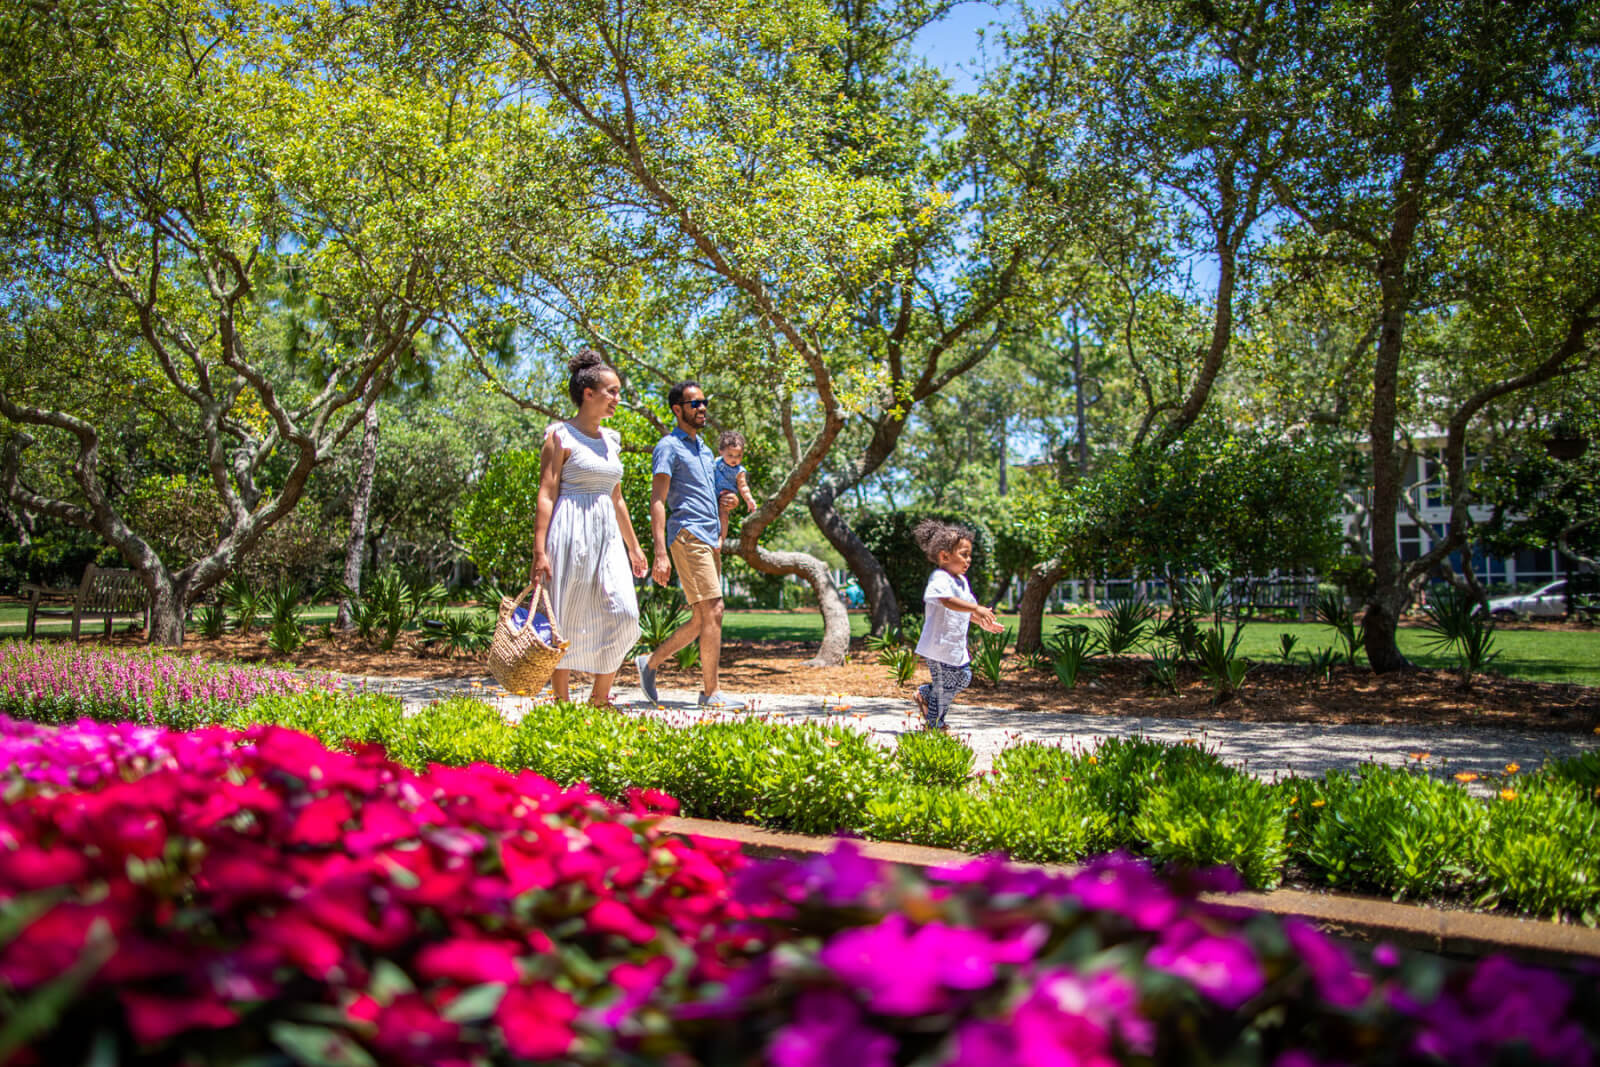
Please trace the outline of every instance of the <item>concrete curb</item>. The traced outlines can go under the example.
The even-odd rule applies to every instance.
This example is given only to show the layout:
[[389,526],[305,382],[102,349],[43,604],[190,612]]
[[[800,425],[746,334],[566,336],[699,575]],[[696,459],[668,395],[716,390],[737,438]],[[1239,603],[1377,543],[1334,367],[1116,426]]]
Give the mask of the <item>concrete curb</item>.
[[[1469,958],[1501,953],[1529,963],[1562,968],[1600,966],[1600,929],[1502,916],[1397,903],[1369,897],[1284,889],[1267,892],[1204,895],[1203,899],[1282,916],[1302,917],[1337,935],[1364,941],[1387,941],[1410,949]],[[662,821],[661,828],[670,832],[735,842],[751,856],[800,858],[830,852],[839,839],[776,832],[749,825],[671,816]],[[856,841],[864,855],[886,862],[919,868],[950,867],[972,860],[971,856],[957,851],[897,843]],[[1017,863],[1019,867],[1066,874],[1078,869],[1067,865]]]

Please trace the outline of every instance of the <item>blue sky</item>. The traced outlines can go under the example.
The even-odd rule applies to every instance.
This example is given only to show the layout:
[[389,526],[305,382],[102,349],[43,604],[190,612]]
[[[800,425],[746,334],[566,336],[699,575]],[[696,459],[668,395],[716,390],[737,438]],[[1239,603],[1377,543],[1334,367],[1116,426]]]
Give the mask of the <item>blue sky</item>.
[[969,0],[957,5],[946,18],[925,28],[913,41],[914,50],[941,69],[954,83],[958,89],[970,89],[975,83],[974,75],[978,68],[978,32],[990,24],[1002,20],[1002,6],[982,0]]

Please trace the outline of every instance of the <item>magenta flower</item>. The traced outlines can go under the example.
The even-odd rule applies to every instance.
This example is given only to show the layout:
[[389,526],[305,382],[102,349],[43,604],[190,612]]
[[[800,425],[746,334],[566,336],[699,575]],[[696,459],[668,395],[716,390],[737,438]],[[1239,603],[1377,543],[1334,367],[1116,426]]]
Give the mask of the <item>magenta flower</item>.
[[1152,948],[1147,956],[1148,965],[1184,978],[1219,1005],[1230,1010],[1237,1008],[1261,990],[1265,984],[1265,976],[1254,952],[1248,944],[1236,937],[1201,935],[1164,942]]
[[1366,1000],[1372,989],[1371,978],[1355,968],[1349,956],[1324,934],[1303,920],[1291,918],[1284,921],[1284,931],[1290,943],[1310,973],[1320,996],[1334,1006],[1346,1009],[1354,1008]]
[[835,990],[805,994],[796,1005],[793,1021],[776,1032],[768,1050],[768,1062],[776,1067],[887,1067],[892,1064],[896,1046],[893,1038],[863,1023],[858,1009],[848,996]]
[[445,980],[469,985],[498,982],[514,983],[521,978],[517,960],[521,954],[519,946],[512,942],[475,938],[453,938],[425,946],[418,954],[415,966],[418,974],[427,980]]
[[570,996],[546,984],[528,987],[516,986],[508,988],[495,1013],[495,1021],[500,1027],[507,1046],[513,1054],[521,1058],[537,1060],[552,1059],[564,1054],[570,1049],[574,1039],[572,1024],[578,1014],[578,1008]]
[[125,989],[120,995],[130,1028],[138,1041],[145,1044],[154,1044],[187,1030],[200,1028],[215,1029],[225,1028],[238,1021],[237,1013],[227,1006],[209,999],[191,997],[165,997]]

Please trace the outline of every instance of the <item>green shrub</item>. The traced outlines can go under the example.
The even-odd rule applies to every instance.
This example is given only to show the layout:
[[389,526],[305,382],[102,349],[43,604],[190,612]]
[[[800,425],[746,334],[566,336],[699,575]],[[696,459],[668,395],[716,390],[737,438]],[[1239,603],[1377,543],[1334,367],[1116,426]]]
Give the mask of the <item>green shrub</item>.
[[915,674],[917,666],[917,657],[913,647],[896,646],[883,648],[878,654],[878,662],[888,668],[892,679],[899,686],[905,686]]
[[758,720],[736,720],[702,724],[686,729],[665,731],[661,739],[660,777],[656,786],[681,802],[683,814],[702,818],[747,821],[755,819],[761,779],[769,761],[773,727]]
[[1592,801],[1600,802],[1600,751],[1589,751],[1577,756],[1548,764],[1542,773],[1554,778],[1570,782],[1580,787]]
[[1282,794],[1267,784],[1231,769],[1219,767],[1189,767],[1174,774],[1147,795],[1138,814],[1133,820],[1133,835],[1145,842],[1150,856],[1162,863],[1201,867],[1223,864],[1233,867],[1251,888],[1268,889],[1280,885],[1286,856],[1287,815]]
[[963,814],[969,823],[967,849],[976,852],[1002,852],[1016,860],[1028,862],[1073,862],[1103,850],[1110,828],[1110,816],[1085,789],[1064,782],[1060,788],[1026,794],[1006,789],[1004,783],[991,780],[977,794],[976,801]]
[[868,798],[863,817],[863,832],[874,839],[950,849],[969,849],[973,840],[974,812],[980,802],[965,788],[904,781],[892,783]]
[[920,785],[945,786],[960,784],[970,777],[976,756],[967,744],[954,735],[937,731],[919,731],[899,734],[897,741],[895,760],[909,781]]
[[1332,885],[1372,888],[1391,893],[1395,899],[1432,896],[1448,888],[1465,886],[1472,879],[1471,860],[1474,844],[1484,831],[1487,820],[1484,806],[1461,787],[1409,770],[1370,765],[1354,776],[1331,772],[1325,777],[1321,793],[1326,805],[1309,831],[1301,834],[1303,858]]
[[196,625],[201,636],[208,639],[216,639],[221,637],[226,630],[227,616],[220,604],[205,604],[200,607],[196,614]]
[[502,449],[491,457],[480,479],[463,497],[453,516],[453,529],[480,572],[487,580],[502,586],[526,581],[533,558],[533,529],[540,475],[538,450]]
[[482,701],[465,697],[452,697],[425,706],[403,719],[396,736],[389,744],[389,756],[397,761],[420,770],[434,762],[459,767],[482,761],[503,767],[514,767],[519,754],[515,727],[506,722],[495,707]]
[[1320,590],[1315,606],[1318,620],[1333,629],[1336,637],[1343,648],[1343,655],[1348,665],[1355,666],[1357,655],[1364,644],[1365,634],[1350,608],[1348,600],[1342,593],[1331,590]]
[[1492,906],[1502,902],[1520,910],[1542,916],[1574,918],[1593,926],[1600,918],[1600,855],[1595,848],[1600,839],[1600,809],[1591,800],[1593,792],[1569,780],[1544,773],[1517,781],[1488,806],[1487,831],[1477,841],[1474,860],[1486,888],[1478,904]]
[[269,723],[311,734],[331,747],[348,742],[379,744],[391,750],[402,734],[406,720],[402,699],[391,695],[355,692],[312,691],[262,697],[249,706],[233,712],[223,723],[237,730],[259,723]]
[[1201,632],[1196,643],[1196,656],[1202,676],[1213,691],[1212,703],[1222,703],[1236,694],[1251,665],[1236,653],[1243,630],[1235,627],[1231,637],[1225,636],[1222,626],[1212,626]]
[[617,711],[572,704],[551,704],[529,709],[514,731],[516,764],[567,786],[584,780],[597,792],[616,800],[631,788],[658,786],[663,738],[672,734],[671,728],[653,719],[631,717]]
[[864,732],[835,724],[808,723],[793,727],[772,729],[769,742],[771,761],[758,783],[757,818],[765,825],[804,833],[823,834],[857,830],[863,825],[866,802],[889,772],[887,756]]
[[255,624],[265,593],[262,588],[242,575],[234,575],[220,588],[219,597],[232,616],[235,629],[241,633],[249,633]]
[[1025,742],[1002,751],[994,760],[998,784],[1018,796],[1038,797],[1065,788],[1080,788],[1107,817],[1103,847],[1141,850],[1143,843],[1134,826],[1147,797],[1175,774],[1199,770],[1226,770],[1214,754],[1192,745],[1172,745],[1143,737],[1103,739],[1090,750],[1070,750],[1037,742]]

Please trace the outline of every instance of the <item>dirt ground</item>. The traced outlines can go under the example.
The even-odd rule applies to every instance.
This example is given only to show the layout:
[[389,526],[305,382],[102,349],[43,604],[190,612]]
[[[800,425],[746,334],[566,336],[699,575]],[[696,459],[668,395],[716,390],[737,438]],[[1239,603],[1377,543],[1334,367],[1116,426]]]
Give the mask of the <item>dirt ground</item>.
[[[1009,659],[997,686],[977,678],[957,703],[1078,714],[1266,722],[1471,726],[1600,733],[1600,688],[1481,677],[1463,691],[1454,672],[1414,670],[1379,677],[1363,666],[1336,668],[1329,682],[1314,681],[1308,669],[1264,662],[1253,666],[1237,698],[1213,706],[1210,691],[1196,674],[1181,675],[1178,695],[1161,693],[1144,685],[1145,665],[1137,659],[1096,665],[1098,670],[1069,691],[1052,676]],[[728,693],[799,693],[911,699],[912,687],[925,679],[921,673],[903,688],[859,641],[845,666],[826,668],[804,666],[815,646],[797,643],[730,643],[724,647],[721,684]],[[190,638],[183,650],[196,655],[362,674],[439,678],[487,678],[482,655],[455,658],[403,644],[387,654],[366,647],[352,638],[314,639],[290,658],[269,651],[261,634],[230,635],[214,640]],[[663,688],[699,688],[699,672],[681,672],[671,663],[660,673]],[[625,665],[619,682],[626,687],[637,684],[632,667]],[[118,637],[119,644],[137,639]]]

